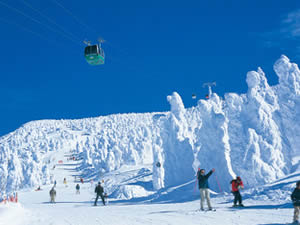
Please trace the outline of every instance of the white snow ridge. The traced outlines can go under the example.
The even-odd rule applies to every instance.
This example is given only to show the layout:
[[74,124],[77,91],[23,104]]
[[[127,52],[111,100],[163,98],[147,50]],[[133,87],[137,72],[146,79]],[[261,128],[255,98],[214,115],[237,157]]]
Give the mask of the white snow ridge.
[[[196,107],[185,108],[180,95],[175,92],[166,98],[172,108],[168,113],[122,114],[77,120],[46,120],[29,122],[15,131],[0,138],[0,186],[2,194],[25,188],[31,189],[40,185],[50,185],[60,174],[53,169],[60,159],[66,161],[66,157],[76,157],[68,170],[88,181],[97,181],[104,180],[106,189],[109,195],[117,200],[142,199],[146,201],[154,201],[158,199],[170,200],[167,195],[173,192],[176,197],[176,190],[184,190],[186,194],[192,196],[195,184],[194,179],[198,168],[216,169],[215,173],[210,179],[210,188],[216,192],[230,191],[230,179],[241,176],[247,189],[267,184],[266,191],[274,184],[292,184],[295,180],[290,183],[283,183],[284,177],[293,174],[298,178],[300,159],[300,72],[298,66],[290,62],[286,56],[281,56],[274,65],[274,69],[279,79],[279,85],[270,86],[264,73],[261,68],[247,73],[248,92],[245,94],[227,93],[223,99],[214,92],[209,100],[199,100]],[[289,192],[285,192],[285,201]],[[198,195],[187,199],[198,198]],[[274,192],[279,187],[275,185]],[[255,194],[259,192],[251,189]]]

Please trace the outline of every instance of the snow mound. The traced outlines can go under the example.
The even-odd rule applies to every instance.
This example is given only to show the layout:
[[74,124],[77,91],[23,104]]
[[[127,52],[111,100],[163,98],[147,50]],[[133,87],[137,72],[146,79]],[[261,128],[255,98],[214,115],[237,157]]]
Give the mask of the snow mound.
[[122,185],[124,186],[120,186],[115,192],[111,193],[113,194],[109,197],[111,197],[122,200],[126,199],[126,200],[134,198],[144,197],[153,194],[153,192],[146,191],[142,186],[136,185]]
[[275,202],[290,203],[291,203],[291,197],[292,191],[296,188],[296,184],[300,179],[300,174],[299,172],[295,172],[268,184],[259,186],[245,191],[243,193],[245,199],[262,200],[271,200]]

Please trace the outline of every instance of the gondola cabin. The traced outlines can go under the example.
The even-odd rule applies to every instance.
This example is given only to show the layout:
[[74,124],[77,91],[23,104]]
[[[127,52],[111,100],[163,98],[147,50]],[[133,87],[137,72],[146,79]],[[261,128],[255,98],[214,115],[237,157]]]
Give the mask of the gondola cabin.
[[85,47],[85,53],[84,51],[86,61],[91,65],[100,65],[104,64],[105,60],[105,55],[103,49],[97,44],[95,45],[89,45]]

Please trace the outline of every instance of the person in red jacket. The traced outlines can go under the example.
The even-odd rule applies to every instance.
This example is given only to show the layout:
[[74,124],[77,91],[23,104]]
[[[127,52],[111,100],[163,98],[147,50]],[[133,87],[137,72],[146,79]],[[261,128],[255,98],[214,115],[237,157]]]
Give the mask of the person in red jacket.
[[239,190],[242,188],[243,190],[244,186],[243,183],[240,177],[238,176],[236,179],[231,181],[232,188],[232,192],[234,196],[234,203],[233,207],[236,207],[237,206],[237,202],[239,202],[239,206],[245,206],[242,203],[242,197]]

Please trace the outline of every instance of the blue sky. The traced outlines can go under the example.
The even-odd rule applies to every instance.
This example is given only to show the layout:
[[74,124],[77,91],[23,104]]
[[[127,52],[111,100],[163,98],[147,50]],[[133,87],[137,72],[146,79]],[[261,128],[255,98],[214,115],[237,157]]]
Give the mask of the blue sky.
[[[90,0],[84,1],[64,0],[0,0],[0,31],[1,35],[0,74],[0,136],[5,134],[32,120],[47,119],[73,119],[120,113],[165,111],[170,109],[165,97],[175,91],[182,96],[185,106],[189,107],[197,103],[190,96],[195,92],[199,98],[204,98],[207,91],[201,87],[204,82],[217,81],[216,93],[222,96],[227,92],[245,93],[247,89],[245,80],[247,72],[261,66],[265,72],[270,84],[277,84],[277,78],[273,70],[273,63],[284,53],[294,62],[299,63],[300,13],[300,4],[298,0],[284,1],[168,1],[112,1]],[[93,67],[86,63],[83,54],[84,47],[83,40],[97,40],[100,36],[108,42],[103,45],[107,58],[105,65]]]

